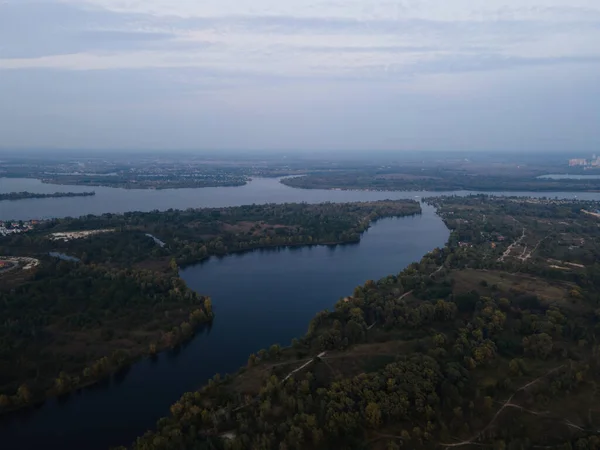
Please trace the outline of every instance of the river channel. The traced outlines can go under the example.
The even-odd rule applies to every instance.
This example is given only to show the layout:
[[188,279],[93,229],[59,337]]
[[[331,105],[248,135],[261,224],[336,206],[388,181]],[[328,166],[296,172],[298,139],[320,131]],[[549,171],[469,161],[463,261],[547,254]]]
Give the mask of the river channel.
[[261,250],[211,259],[203,263],[183,269],[180,274],[192,289],[212,297],[216,316],[211,328],[207,329],[178,351],[163,353],[155,360],[146,360],[136,364],[126,373],[92,389],[87,389],[61,400],[51,400],[38,408],[3,420],[0,424],[0,439],[12,449],[58,448],[63,449],[105,449],[112,445],[127,444],[155,424],[156,420],[168,413],[169,407],[185,392],[199,387],[215,374],[233,372],[246,363],[249,354],[276,343],[288,346],[292,338],[304,335],[310,320],[316,312],[333,306],[340,297],[351,293],[354,287],[369,279],[376,279],[396,273],[434,247],[445,245],[449,232],[431,207],[424,206],[423,215],[381,220],[365,232],[359,244]]
[[[431,207],[424,205],[420,216],[380,220],[364,233],[359,244],[262,250],[216,258],[182,270],[181,275],[190,287],[202,294],[212,296],[216,317],[213,325],[199,334],[183,348],[160,354],[156,359],[140,361],[125,372],[92,388],[82,390],[62,399],[51,400],[36,408],[3,418],[0,422],[0,442],[8,449],[102,449],[128,443],[154,426],[157,419],[168,414],[170,405],[185,392],[199,387],[215,374],[233,372],[246,363],[249,354],[276,343],[287,346],[293,337],[302,336],[315,312],[332,307],[340,297],[350,294],[356,285],[391,274],[395,274],[433,248],[445,245],[449,232]],[[0,202],[0,219],[22,219],[143,210],[301,201],[313,203],[327,201],[344,202],[434,195],[429,193],[299,190],[285,187],[273,179],[258,179],[243,187],[170,190],[160,191],[132,191],[108,188],[95,188],[96,197],[21,200],[14,202]],[[33,192],[82,191],[81,187],[44,185],[34,180],[13,180],[1,179],[0,192],[27,191]],[[551,193],[547,196],[599,199],[599,194]]]
[[[244,186],[191,189],[167,189],[163,190],[76,186],[45,184],[35,179],[20,179],[0,178],[0,193],[18,192],[25,191],[35,193],[74,192],[85,192],[94,191],[97,195],[88,197],[72,197],[37,199],[27,199],[15,201],[0,201],[0,220],[24,220],[71,216],[76,217],[89,214],[120,213],[131,211],[143,211],[175,209],[184,209],[192,207],[218,207],[254,204],[296,202],[318,203],[327,201],[336,202],[367,201],[372,200],[414,198],[446,194],[467,195],[468,191],[445,192],[403,191],[351,191],[295,189],[284,185],[274,178],[256,178]],[[543,196],[567,198],[595,199],[600,198],[599,193],[569,193],[561,192],[543,193],[513,192],[500,194],[524,196]]]

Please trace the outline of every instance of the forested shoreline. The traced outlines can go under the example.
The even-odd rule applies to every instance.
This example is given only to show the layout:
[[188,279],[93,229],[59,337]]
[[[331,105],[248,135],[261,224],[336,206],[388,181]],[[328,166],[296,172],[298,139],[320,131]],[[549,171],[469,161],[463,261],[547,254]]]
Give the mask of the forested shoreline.
[[441,169],[398,170],[390,173],[384,170],[365,170],[309,173],[303,176],[284,178],[281,183],[293,188],[310,189],[367,190],[382,191],[457,191],[538,192],[596,192],[600,191],[600,180],[578,180],[574,179],[564,180],[557,180],[536,178],[536,174],[519,174],[518,172],[502,175],[483,173],[474,173],[466,171],[448,171]]
[[[190,290],[178,275],[179,265],[201,261],[211,256],[282,245],[334,244],[357,241],[373,221],[383,217],[410,215],[420,213],[420,205],[413,201],[382,201],[361,203],[308,205],[304,204],[267,205],[143,213],[111,214],[41,221],[32,231],[0,238],[0,255],[38,257],[41,262],[40,268],[32,271],[13,271],[0,277],[0,314],[4,321],[0,326],[0,410],[8,411],[30,405],[46,397],[63,394],[102,379],[138,359],[175,346],[192,337],[196,329],[213,318],[212,300]],[[80,261],[64,261],[48,256],[50,252],[58,252]],[[150,235],[160,238],[161,246]]]
[[176,177],[153,177],[147,178],[128,175],[120,176],[103,176],[99,174],[93,176],[71,175],[67,175],[51,177],[42,177],[41,181],[46,184],[90,186],[130,189],[178,189],[197,188],[220,187],[235,187],[244,186],[248,181],[248,177],[238,176],[210,177],[203,179]]
[[352,296],[340,300],[333,310],[316,314],[306,335],[294,341],[291,348],[272,347],[249,356],[247,365],[233,376],[216,376],[199,391],[187,393],[171,407],[171,415],[159,420],[156,427],[130,446],[137,450],[189,448],[200,449],[288,449],[367,448],[382,449],[486,446],[494,449],[589,448],[599,447],[596,382],[600,374],[600,351],[595,338],[600,325],[600,243],[597,217],[586,212],[598,207],[597,202],[560,201],[476,196],[430,199],[452,232],[446,248],[436,249],[398,274],[357,287]]
[[176,274],[160,274],[150,271],[127,269],[113,269],[100,265],[89,265],[47,259],[28,282],[0,292],[0,309],[4,322],[0,330],[0,411],[7,411],[29,405],[44,398],[63,394],[96,382],[127,366],[141,357],[153,355],[160,351],[174,347],[192,337],[198,327],[212,320],[213,315],[211,299],[192,292]]
[[[9,252],[28,253],[34,248],[38,251],[57,251],[77,257],[85,262],[108,263],[118,266],[142,265],[168,269],[173,258],[179,266],[200,262],[210,257],[268,247],[350,243],[359,241],[361,234],[375,221],[381,218],[413,215],[421,212],[419,203],[411,200],[386,201],[374,202],[306,204],[282,204],[252,205],[238,207],[139,212],[47,220],[37,225],[35,233],[10,237],[0,241],[0,254]],[[47,237],[53,233],[89,231],[89,230],[108,229],[116,231],[64,242],[51,241]],[[165,243],[164,247],[157,246],[146,234],[151,234]]]
[[96,195],[94,191],[88,192],[58,192],[46,194],[44,193],[33,193],[24,191],[22,192],[16,192],[6,193],[0,194],[0,201],[13,201],[27,199],[36,199],[53,198],[76,197],[85,197],[92,196]]

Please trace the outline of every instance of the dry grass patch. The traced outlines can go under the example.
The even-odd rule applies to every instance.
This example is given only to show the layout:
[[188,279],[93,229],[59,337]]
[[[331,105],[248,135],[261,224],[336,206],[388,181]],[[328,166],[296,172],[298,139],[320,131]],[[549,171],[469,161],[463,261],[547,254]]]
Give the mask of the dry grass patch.
[[468,269],[466,270],[456,271],[451,273],[451,277],[456,281],[454,289],[454,293],[466,293],[474,290],[484,295],[500,294],[511,292],[515,293],[520,292],[534,294],[542,301],[549,303],[567,303],[567,298],[570,290],[573,286],[569,283],[559,282],[552,283],[540,278],[525,274],[513,274],[501,271],[492,271]]

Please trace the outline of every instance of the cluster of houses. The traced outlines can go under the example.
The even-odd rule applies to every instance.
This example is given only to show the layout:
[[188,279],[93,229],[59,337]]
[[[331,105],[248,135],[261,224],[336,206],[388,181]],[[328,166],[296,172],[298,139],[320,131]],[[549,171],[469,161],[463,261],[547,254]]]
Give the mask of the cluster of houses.
[[32,221],[8,222],[0,222],[0,236],[7,236],[12,234],[16,234],[26,232],[31,230],[40,222],[36,220],[30,220]]

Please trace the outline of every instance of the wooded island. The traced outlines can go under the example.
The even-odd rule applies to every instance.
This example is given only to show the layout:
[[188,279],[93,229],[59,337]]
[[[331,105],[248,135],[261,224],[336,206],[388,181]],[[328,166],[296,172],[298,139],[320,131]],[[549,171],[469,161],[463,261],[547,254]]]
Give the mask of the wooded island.
[[75,197],[83,197],[94,196],[96,192],[83,192],[79,193],[73,192],[58,192],[46,194],[42,193],[33,193],[23,191],[25,192],[15,192],[0,194],[0,201],[13,201],[27,199],[37,199],[52,198]]

